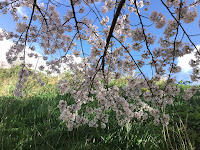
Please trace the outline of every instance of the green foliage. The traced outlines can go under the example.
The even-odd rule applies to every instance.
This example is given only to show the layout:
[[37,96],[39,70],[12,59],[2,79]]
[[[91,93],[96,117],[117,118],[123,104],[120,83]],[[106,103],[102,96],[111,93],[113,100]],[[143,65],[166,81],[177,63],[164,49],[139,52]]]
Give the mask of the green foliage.
[[[200,121],[200,100],[199,102],[200,96],[200,92],[198,92],[188,101],[186,101],[180,98],[177,98],[172,106],[168,106],[166,110],[170,115],[171,117],[171,122],[168,127],[171,141],[171,144],[175,147],[179,147],[179,149],[183,149],[184,146],[186,147],[187,149],[191,149],[192,146],[197,149],[200,147]],[[181,90],[190,88],[190,86],[189,85],[185,86],[181,85]],[[184,143],[184,145],[177,145],[177,143]]]
[[20,66],[14,66],[9,69],[0,68],[0,79],[2,79],[13,78],[17,76],[19,69],[20,71]]

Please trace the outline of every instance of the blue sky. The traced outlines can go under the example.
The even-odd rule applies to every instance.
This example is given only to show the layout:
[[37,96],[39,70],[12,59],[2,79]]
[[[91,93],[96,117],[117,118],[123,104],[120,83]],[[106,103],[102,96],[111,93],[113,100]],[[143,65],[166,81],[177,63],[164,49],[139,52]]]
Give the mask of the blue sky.
[[[172,17],[171,16],[165,7],[162,4],[160,0],[150,0],[151,6],[150,4],[148,13],[150,16],[151,10],[155,10],[162,13],[167,19],[165,20],[172,19]],[[15,29],[15,25],[16,23],[12,21],[12,16],[8,13],[7,15],[3,15],[3,13],[0,17],[0,27],[1,29],[5,29],[10,31],[14,31]],[[200,29],[198,25],[199,24],[198,19],[200,18],[196,18],[196,19],[193,23],[189,24],[182,24],[186,31],[190,34],[200,34]],[[155,29],[154,25],[148,28],[147,27],[147,32],[145,33],[152,32],[152,35],[157,36],[158,41],[159,37],[163,37],[163,34],[164,28],[160,29]],[[187,68],[180,73],[176,76],[178,81],[183,80],[189,80],[189,74],[191,73],[191,69]],[[23,8],[19,8],[18,11],[19,15],[21,16],[25,15],[30,16],[31,12],[31,10],[24,7]],[[142,69],[145,75],[150,77],[151,75],[151,66],[147,66]],[[130,17],[132,22],[135,22],[131,24],[135,24],[139,23],[138,17],[133,13],[132,12]],[[186,62],[191,56],[187,56],[187,57],[176,60],[176,62],[178,61],[180,65],[187,66],[182,62]],[[64,15],[66,11],[66,7],[59,7],[55,9],[61,14],[62,17]],[[199,45],[200,43],[199,36],[193,36],[191,38],[195,45]],[[89,54],[91,46],[84,42],[84,49],[85,53]],[[106,15],[102,14],[100,15],[105,16],[107,15],[110,19],[109,25],[110,24],[111,24],[112,19],[110,18],[113,18],[113,11],[109,11]],[[141,58],[139,53],[134,52],[133,56],[136,60]],[[95,4],[97,9],[100,10],[100,7],[104,4],[100,2],[96,3]],[[36,52],[40,53],[42,55],[41,50],[38,44],[36,44]],[[151,51],[155,48],[159,46],[157,43],[149,47]],[[58,0],[58,2],[66,4],[70,1],[64,0]],[[92,12],[87,16],[90,18],[94,18],[95,16]],[[144,23],[148,25],[152,23],[150,22],[145,19],[143,19]],[[188,42],[188,40],[185,35],[183,40],[184,42]],[[197,8],[198,14],[200,14],[200,8],[198,5]],[[46,0],[39,0],[38,3],[46,2]],[[81,50],[80,45],[79,43],[76,47],[80,50]],[[189,3],[193,2],[193,0],[187,0],[188,4]],[[86,12],[90,10],[86,7]],[[142,9],[141,11],[145,13],[147,13]],[[55,54],[58,55],[54,57],[59,57],[59,54]],[[99,31],[103,28],[99,27]],[[75,33],[73,32],[72,31],[71,35]],[[93,5],[92,8],[96,8]],[[129,43],[132,40],[128,40]],[[81,17],[83,16],[77,16],[79,17],[77,18]],[[182,36],[182,34],[179,35]],[[77,11],[77,6],[76,9]],[[140,27],[142,26],[137,26]]]

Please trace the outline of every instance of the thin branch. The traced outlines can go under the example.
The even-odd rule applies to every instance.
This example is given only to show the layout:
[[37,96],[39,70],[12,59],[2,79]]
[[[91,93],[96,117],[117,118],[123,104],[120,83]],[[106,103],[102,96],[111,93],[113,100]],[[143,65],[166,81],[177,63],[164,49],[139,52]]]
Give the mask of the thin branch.
[[200,53],[197,48],[196,46],[190,38],[190,37],[185,30],[181,24],[172,13],[169,8],[163,1],[164,0],[160,0],[162,3],[164,5],[171,15],[181,28],[185,34],[192,45],[194,46],[200,56]]
[[142,26],[142,30],[145,40],[145,44],[148,51],[152,58],[152,60],[155,66],[156,73],[159,74],[158,70],[157,72],[156,62],[153,55],[150,50],[149,47],[147,37],[144,30],[144,26],[142,21],[141,16],[138,10],[138,8],[136,4],[136,0],[135,1],[135,5],[137,12],[140,22],[141,26]]
[[113,38],[115,38],[122,46],[127,52],[131,58],[134,62],[140,72],[144,78],[152,94],[153,95],[154,95],[151,87],[146,77],[142,71],[141,70],[137,63],[133,57],[130,53],[128,49],[124,46],[122,42],[118,40],[114,35]]
[[[84,0],[83,0],[88,7],[90,7],[90,10],[92,10],[94,14],[95,14],[99,21],[100,22],[101,21],[96,13],[91,7],[88,3],[89,2],[87,2]],[[99,14],[101,18],[103,17]],[[99,12],[98,11],[98,13],[99,13]]]
[[[170,70],[169,76],[168,77],[167,82],[165,86],[164,91],[165,91],[167,86],[169,82],[169,80],[171,76],[172,71],[174,67],[175,56],[176,44],[177,36],[178,38],[179,28],[180,24],[179,23],[177,27],[176,30],[177,30],[176,33],[174,40],[174,48],[173,52],[172,56],[173,54],[172,66]],[[180,22],[180,16],[181,18],[180,14],[182,13],[180,13],[182,5],[182,0],[180,2],[179,12],[178,21],[179,22]]]

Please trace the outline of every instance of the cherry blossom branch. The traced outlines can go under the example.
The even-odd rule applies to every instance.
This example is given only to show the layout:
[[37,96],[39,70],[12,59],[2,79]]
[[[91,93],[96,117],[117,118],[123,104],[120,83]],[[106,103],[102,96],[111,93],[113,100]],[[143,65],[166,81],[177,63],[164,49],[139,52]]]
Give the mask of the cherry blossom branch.
[[159,74],[159,73],[156,67],[155,62],[156,62],[153,55],[150,50],[149,47],[147,37],[144,30],[144,26],[142,21],[141,16],[138,10],[137,3],[136,5],[136,0],[135,0],[134,5],[135,3],[136,10],[140,21],[141,27],[142,25],[142,30],[145,40],[145,44],[148,51],[152,58],[152,60],[155,66],[156,73]]
[[148,80],[142,71],[133,57],[130,53],[128,49],[124,46],[122,42],[118,40],[114,35],[113,38],[117,40],[127,52],[137,67],[140,72],[144,78],[152,94],[153,95],[154,95],[151,87],[148,81]]
[[170,10],[168,6],[162,1],[164,0],[160,0],[162,3],[166,8],[174,19],[181,28],[182,30],[185,34],[190,42],[194,47],[197,51],[200,56],[200,53],[197,48],[196,46],[190,38],[190,37],[185,30],[180,22],[180,20],[179,22]]
[[48,30],[48,25],[47,20],[41,11],[41,10],[37,4],[34,6],[36,6],[38,11],[39,11],[43,18],[45,22],[47,27],[47,32]]
[[[31,24],[35,10],[35,8],[37,0],[34,0],[32,14],[31,12],[31,17],[29,23],[27,27],[25,38],[25,42],[24,46],[25,44],[24,49],[24,64],[22,66],[22,73],[24,71],[25,63],[25,58],[26,50],[25,52],[26,48],[26,44],[28,36],[28,34]],[[23,78],[21,73],[20,80],[20,82],[22,78]]]
[[119,4],[116,12],[112,21],[112,22],[109,33],[106,40],[106,44],[102,58],[102,69],[104,72],[105,58],[105,57],[107,53],[108,48],[111,38],[113,35],[114,28],[116,24],[117,20],[118,16],[119,18],[120,12],[121,11],[123,4],[124,6],[125,0],[121,0]]
[[78,33],[79,32],[76,32],[73,37],[68,47],[67,52],[61,57],[66,57],[66,56],[68,53],[69,49],[70,49],[73,42],[75,38]]
[[[177,27],[176,30],[177,30],[176,33],[174,40],[174,44],[173,48],[174,46],[173,55],[172,53],[173,57],[172,64],[169,75],[167,81],[166,85],[165,86],[164,91],[165,91],[167,86],[169,82],[169,80],[171,76],[172,71],[174,67],[175,56],[176,44],[177,37],[179,32],[179,28],[180,24],[179,23]],[[181,18],[180,14],[182,13],[180,13],[182,5],[182,0],[180,2],[179,12],[178,21],[179,22],[180,22],[180,16]]]
[[[89,7],[92,12],[93,10],[94,15],[95,14],[99,21],[100,23],[100,19],[96,13],[88,3],[89,2],[87,2],[84,0],[83,0],[88,7]],[[100,16],[101,16],[101,15],[100,14]]]

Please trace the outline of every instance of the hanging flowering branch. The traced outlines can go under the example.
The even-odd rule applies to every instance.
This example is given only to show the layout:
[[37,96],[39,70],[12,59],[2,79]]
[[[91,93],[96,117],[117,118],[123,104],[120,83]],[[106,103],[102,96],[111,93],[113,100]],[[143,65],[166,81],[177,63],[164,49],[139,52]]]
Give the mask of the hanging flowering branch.
[[[11,64],[23,53],[23,57],[19,57],[23,61],[22,68],[19,72],[19,79],[14,92],[15,96],[19,97],[23,95],[24,84],[28,79],[29,76],[33,75],[43,87],[45,84],[37,75],[35,72],[28,69],[33,64],[26,64],[27,57],[33,57],[38,58],[38,54],[25,52],[27,47],[33,51],[40,46],[42,50],[42,58],[46,61],[46,65],[39,66],[40,71],[47,69],[51,73],[60,73],[63,64],[68,66],[73,75],[72,80],[62,79],[59,83],[60,94],[68,93],[74,98],[75,102],[69,106],[65,100],[61,100],[58,105],[61,114],[59,118],[67,123],[69,131],[87,124],[91,127],[97,127],[106,128],[109,118],[109,111],[113,111],[118,124],[122,126],[134,120],[143,121],[149,118],[154,118],[154,125],[160,124],[168,125],[170,117],[162,111],[165,106],[173,104],[176,96],[180,94],[180,89],[176,85],[175,73],[180,73],[181,69],[176,63],[176,59],[186,54],[190,54],[195,50],[195,60],[191,60],[190,64],[193,69],[191,76],[192,81],[200,80],[199,71],[200,57],[198,49],[191,37],[200,35],[199,33],[193,35],[184,28],[183,24],[192,24],[198,16],[196,8],[198,7],[199,0],[189,4],[187,1],[175,0],[158,1],[164,10],[168,10],[161,13],[155,10],[149,12],[150,0],[101,0],[73,0],[62,2],[48,0],[44,3],[34,0],[4,0],[0,2],[0,14],[11,14],[16,25],[16,32],[4,30],[0,34],[0,40],[7,39],[13,40],[14,43],[6,54],[7,61]],[[130,74],[126,84],[120,90],[118,86],[111,86],[110,84],[113,79],[118,79],[125,74]],[[183,99],[189,99],[196,93],[196,86],[184,92]],[[20,16],[18,12],[19,6],[31,10],[30,20],[27,15]],[[163,89],[156,84],[163,76],[167,76]],[[136,70],[140,71],[141,78],[137,79],[130,75]],[[145,74],[144,67],[151,67],[151,75]],[[77,57],[82,57],[82,62],[78,63],[73,59]],[[140,55],[140,59],[136,60],[136,55]],[[80,113],[84,108],[85,114]],[[162,35],[156,34],[163,31]],[[169,14],[167,17],[166,12]]]

